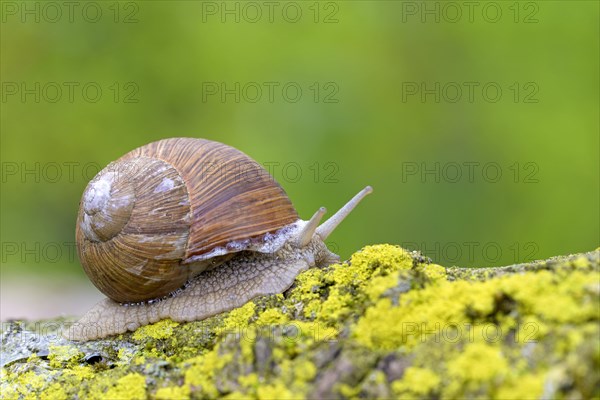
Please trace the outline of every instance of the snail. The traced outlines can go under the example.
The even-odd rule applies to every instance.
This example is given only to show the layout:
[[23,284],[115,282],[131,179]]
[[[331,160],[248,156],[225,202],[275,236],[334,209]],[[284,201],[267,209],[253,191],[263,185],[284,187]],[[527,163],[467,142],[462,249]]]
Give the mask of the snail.
[[134,330],[141,326],[169,318],[175,321],[196,321],[236,308],[257,296],[283,293],[291,286],[299,273],[311,267],[322,267],[338,261],[339,257],[328,249],[324,242],[335,228],[372,189],[368,185],[328,220],[319,225],[326,211],[323,206],[307,221],[301,220],[284,190],[256,161],[235,148],[213,141],[191,138],[170,138],[151,143],[131,151],[101,170],[88,184],[81,199],[76,226],[77,252],[83,268],[94,285],[106,296],[63,334],[66,338],[79,341],[101,338]]

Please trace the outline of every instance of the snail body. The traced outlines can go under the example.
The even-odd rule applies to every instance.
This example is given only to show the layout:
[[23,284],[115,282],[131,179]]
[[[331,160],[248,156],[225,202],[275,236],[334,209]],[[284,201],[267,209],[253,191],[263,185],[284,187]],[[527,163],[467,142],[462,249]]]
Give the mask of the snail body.
[[167,318],[177,321],[199,320],[240,306],[258,296],[283,292],[292,285],[297,274],[310,267],[323,267],[339,260],[338,256],[328,250],[324,241],[341,221],[372,188],[366,187],[337,213],[319,227],[320,221],[327,210],[321,207],[309,221],[301,220],[283,189],[259,164],[237,149],[217,142],[188,138],[173,138],[154,142],[131,151],[106,167],[89,183],[82,197],[76,227],[76,238],[79,258],[87,275],[97,288],[107,296],[64,333],[70,340],[89,340],[121,333]]

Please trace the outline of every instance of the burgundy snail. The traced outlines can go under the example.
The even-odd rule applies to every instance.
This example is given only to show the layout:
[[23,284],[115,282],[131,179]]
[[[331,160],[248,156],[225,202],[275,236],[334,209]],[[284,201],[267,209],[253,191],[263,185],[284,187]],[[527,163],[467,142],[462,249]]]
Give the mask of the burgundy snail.
[[324,242],[334,229],[372,189],[366,187],[323,224],[319,224],[326,211],[322,206],[309,221],[301,220],[283,189],[256,161],[235,148],[213,141],[190,138],[172,138],[151,143],[129,152],[98,173],[88,184],[81,201],[76,226],[76,238],[79,257],[85,271],[95,286],[108,297],[101,301],[65,332],[65,337],[72,340],[91,340],[125,332],[167,318],[177,321],[201,320],[216,314],[239,307],[257,296],[281,293],[290,287],[299,273],[311,267],[322,267],[338,261],[339,257],[330,251]]

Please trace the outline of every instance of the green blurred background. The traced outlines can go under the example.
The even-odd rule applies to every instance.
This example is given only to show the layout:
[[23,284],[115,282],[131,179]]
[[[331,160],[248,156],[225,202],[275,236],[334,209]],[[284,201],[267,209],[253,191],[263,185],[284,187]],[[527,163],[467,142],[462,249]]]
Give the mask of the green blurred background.
[[416,2],[382,1],[323,2],[198,2],[194,1],[74,2],[71,10],[61,2],[3,2],[2,7],[1,51],[1,159],[2,318],[76,313],[100,296],[86,280],[73,249],[76,213],[82,190],[98,169],[130,150],[151,141],[174,136],[203,137],[235,146],[270,168],[305,219],[322,205],[332,212],[368,183],[375,191],[330,237],[330,245],[345,258],[364,245],[385,242],[420,250],[442,265],[493,266],[595,249],[599,243],[599,3],[591,1],[504,2]]

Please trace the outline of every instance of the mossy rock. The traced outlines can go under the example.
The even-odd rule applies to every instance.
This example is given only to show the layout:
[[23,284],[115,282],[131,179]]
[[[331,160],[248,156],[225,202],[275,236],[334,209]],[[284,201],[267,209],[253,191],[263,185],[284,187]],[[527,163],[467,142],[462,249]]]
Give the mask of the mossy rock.
[[444,268],[417,254],[392,245],[374,245],[355,253],[348,262],[302,273],[286,294],[257,298],[238,309],[198,322],[181,324],[165,320],[116,337],[83,343],[68,342],[59,335],[68,320],[26,322],[3,323],[0,382],[1,398],[96,398],[135,399],[148,397],[162,399],[208,398],[380,398],[600,398],[600,269],[599,250],[532,263],[485,269]]

